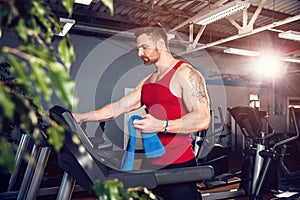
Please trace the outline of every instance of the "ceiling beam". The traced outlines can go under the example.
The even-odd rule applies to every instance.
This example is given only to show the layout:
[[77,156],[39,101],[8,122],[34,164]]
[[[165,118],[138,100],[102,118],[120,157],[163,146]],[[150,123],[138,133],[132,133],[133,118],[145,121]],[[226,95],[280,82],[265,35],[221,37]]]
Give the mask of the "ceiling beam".
[[183,27],[188,25],[194,21],[196,19],[205,14],[211,10],[218,8],[218,7],[228,1],[229,0],[219,0],[219,1],[210,6],[210,5],[205,8],[198,13],[192,17],[191,17],[186,20],[169,31],[170,32],[174,32]]
[[[192,23],[193,20],[201,16],[206,13],[210,10],[215,9],[221,5],[227,2],[229,0],[221,0],[212,5],[207,6],[207,7],[200,12],[193,16],[187,19],[183,22],[178,25],[169,31],[172,32],[177,31],[177,30],[182,28],[186,26],[191,23]],[[271,10],[263,9],[260,12],[261,15],[267,17],[272,18],[275,20],[280,20],[293,16],[291,15],[283,14],[283,13]],[[255,13],[258,9],[259,6],[254,6],[250,5],[250,7],[246,10],[250,13]],[[261,0],[263,1],[265,0]]]
[[254,29],[251,32],[243,34],[238,34],[233,36],[218,40],[217,41],[206,44],[192,50],[187,50],[183,52],[176,55],[176,56],[180,56],[197,51],[208,48],[214,46],[231,41],[241,38],[251,35],[267,30],[289,23],[293,22],[294,21],[300,20],[300,15],[296,15],[296,16],[286,18],[286,19],[271,23],[271,24]]
[[[265,8],[261,11],[261,15],[269,18],[273,18],[275,21],[276,19],[279,20],[284,19],[288,17],[293,16],[291,15],[285,14],[277,11],[265,9]],[[247,10],[249,11],[247,12],[253,13],[257,10],[257,6],[253,6],[251,5]]]
[[192,47],[192,48],[196,48],[197,44],[198,44],[199,40],[203,33],[206,27],[206,25],[203,26],[202,25],[196,36],[193,42]]
[[[99,12],[100,7],[106,7],[100,2],[96,3],[93,3],[89,6],[74,5],[73,16],[77,18],[75,21],[80,22],[81,17],[88,20],[90,18],[91,23],[95,19],[100,19],[107,20],[111,21],[112,24],[115,23],[120,26],[122,25],[120,23],[128,24],[134,22],[135,27],[139,27],[144,24],[149,22],[145,18],[137,19],[133,15],[132,17],[128,16],[123,16],[116,12],[113,16],[108,12]],[[190,18],[195,13],[187,12],[182,12],[182,10],[174,9],[169,6],[164,6],[152,5],[148,3],[139,2],[135,1],[121,0],[114,0],[114,6],[117,7],[121,6],[128,7],[135,9],[137,9],[141,12],[150,14],[155,17],[168,16],[169,14],[172,19],[171,23],[167,22],[161,22],[167,24],[167,25],[180,23],[173,20],[177,18],[181,21]],[[63,7],[61,3],[56,3],[49,1],[50,6],[54,12],[58,13],[63,16],[66,17],[68,14],[64,7]],[[100,5],[102,6],[95,6]]]
[[[135,1],[123,0],[115,0],[113,1],[114,5],[118,5],[132,8],[136,8],[140,10],[156,12],[157,13],[164,14],[168,14],[172,13],[172,15],[177,17],[179,16],[184,18],[188,18],[192,16],[186,15],[186,13],[182,13],[180,10],[171,8],[170,6],[159,6],[156,4],[152,4]],[[191,14],[193,14],[192,12]]]
[[247,9],[243,10],[243,15],[242,13],[243,21],[242,19],[243,25],[241,26],[230,16],[226,18],[235,28],[237,28],[239,34],[244,34],[252,31],[255,22],[262,10],[265,2],[266,2],[266,0],[262,0],[252,16],[248,24],[248,11]]

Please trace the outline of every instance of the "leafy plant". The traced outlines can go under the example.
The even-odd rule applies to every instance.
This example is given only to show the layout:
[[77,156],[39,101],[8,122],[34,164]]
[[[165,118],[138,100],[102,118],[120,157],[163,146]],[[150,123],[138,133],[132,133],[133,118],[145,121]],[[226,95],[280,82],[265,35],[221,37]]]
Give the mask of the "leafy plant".
[[[5,126],[15,126],[15,118],[19,121],[18,126],[27,134],[31,134],[38,144],[41,139],[41,127],[39,122],[44,121],[48,121],[51,125],[47,131],[49,137],[48,142],[53,145],[56,150],[60,149],[63,143],[64,138],[62,133],[63,129],[53,122],[48,119],[45,109],[51,107],[51,98],[55,95],[69,108],[76,106],[76,98],[73,93],[74,89],[74,83],[68,74],[72,63],[75,59],[75,54],[71,39],[69,35],[60,39],[57,49],[53,44],[54,32],[58,33],[62,31],[62,25],[51,10],[51,8],[42,0],[4,0],[0,2],[0,37],[8,32],[13,32],[18,40],[20,45],[16,47],[10,45],[0,46],[0,63],[3,64],[9,63],[11,72],[14,76],[7,81],[5,77],[0,78],[0,122],[0,131]],[[71,17],[73,9],[74,0],[62,0],[62,3]],[[5,147],[9,148],[9,145],[0,145],[3,147],[0,152],[1,157],[14,156],[9,149],[4,150]],[[105,5],[112,9],[113,0],[105,0]],[[11,169],[13,159],[5,159],[12,162],[4,163]],[[0,137],[0,144],[7,142],[5,137]]]
[[[42,120],[46,120],[53,125],[48,128],[49,138],[48,142],[53,145],[56,150],[61,149],[64,138],[62,133],[62,129],[48,119],[47,114],[43,108],[52,107],[51,98],[55,95],[69,108],[76,106],[76,98],[73,93],[74,91],[74,83],[68,74],[72,63],[75,59],[75,54],[71,39],[69,35],[60,39],[57,49],[53,44],[54,32],[58,33],[62,31],[62,25],[51,10],[51,8],[42,0],[5,0],[0,2],[0,37],[7,32],[13,32],[19,40],[19,46],[15,47],[8,45],[4,46],[0,46],[0,63],[6,62],[10,64],[10,69],[15,79],[8,82],[3,79],[0,83],[0,95],[1,99],[0,104],[0,121],[2,122],[19,118],[21,123],[19,125],[26,134],[31,134],[35,139],[38,144],[41,140],[40,127],[38,123]],[[73,9],[74,0],[62,0],[62,4],[71,17]],[[104,4],[108,7],[113,14],[113,0],[103,0]],[[1,143],[5,142],[5,138],[0,138]],[[4,123],[1,123],[0,131]],[[13,165],[10,161],[7,165]],[[0,155],[5,152],[1,150]]]
[[146,188],[140,187],[130,188],[128,189],[124,189],[123,184],[116,179],[112,179],[114,180],[102,181],[96,181],[94,188],[95,191],[100,200],[119,200],[128,199],[149,200],[153,200],[158,199],[153,193]]
[[[42,142],[41,132],[45,131],[42,122],[47,121],[51,126],[47,127],[48,141],[57,151],[61,148],[64,140],[63,133],[63,127],[61,127],[49,119],[44,108],[52,106],[51,101],[52,96],[55,95],[69,108],[76,106],[76,98],[73,93],[74,87],[74,83],[68,74],[72,63],[75,59],[75,54],[71,39],[68,35],[60,40],[57,48],[54,47],[53,42],[54,32],[61,32],[62,26],[47,4],[42,0],[5,0],[0,2],[0,39],[7,30],[14,32],[19,40],[20,45],[16,47],[10,46],[0,46],[0,71],[9,68],[6,75],[9,77],[0,77],[0,128],[2,137],[0,137],[0,166],[12,171],[14,156],[11,150],[11,146],[8,141],[10,136],[4,134],[3,129],[7,128],[11,131],[16,128],[21,129],[23,134],[31,134],[34,138],[36,143]],[[99,181],[95,183],[94,191],[98,194],[100,199],[155,199],[155,196],[145,188],[134,188],[126,190],[118,180],[112,180],[105,182]],[[71,17],[73,8],[74,0],[62,0],[63,5]],[[108,7],[113,16],[113,0],[102,0],[102,3]]]
[[[58,49],[54,48],[52,41],[55,32],[61,32],[62,26],[47,4],[40,0],[7,0],[0,3],[0,31],[2,36],[3,30],[14,32],[19,40],[20,45],[16,47],[8,46],[1,46],[0,51],[1,61],[8,62],[11,66],[11,71],[15,79],[10,81],[9,84],[1,82],[0,96],[4,97],[0,104],[1,114],[0,119],[2,121],[7,118],[12,119],[17,115],[20,119],[20,126],[23,131],[28,134],[32,134],[38,144],[40,139],[40,128],[38,125],[39,120],[47,120],[46,113],[43,108],[51,106],[51,97],[54,95],[58,96],[65,105],[70,108],[75,105],[76,99],[73,94],[74,87],[74,83],[69,75],[69,71],[71,64],[75,58],[75,54],[70,37],[62,38],[59,42]],[[53,126],[49,126],[50,137],[49,141],[58,151],[62,145],[63,138],[60,130],[58,126],[49,121]],[[71,15],[73,4],[75,2],[68,0],[63,0],[64,4]],[[17,98],[20,105],[13,101]]]

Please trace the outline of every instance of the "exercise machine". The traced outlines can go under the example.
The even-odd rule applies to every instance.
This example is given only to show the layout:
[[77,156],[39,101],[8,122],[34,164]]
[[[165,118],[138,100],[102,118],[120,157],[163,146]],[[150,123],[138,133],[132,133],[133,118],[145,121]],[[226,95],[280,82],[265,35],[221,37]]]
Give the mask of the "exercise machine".
[[[49,112],[51,118],[60,124],[66,127],[65,132],[65,142],[62,150],[58,153],[59,159],[59,166],[65,171],[64,175],[57,198],[58,199],[70,199],[72,195],[74,185],[76,183],[89,192],[93,192],[93,186],[96,180],[100,180],[104,181],[113,179],[117,179],[122,182],[125,188],[135,187],[138,186],[145,187],[150,189],[154,188],[158,185],[169,184],[183,182],[194,182],[202,180],[211,179],[214,175],[214,169],[210,166],[202,166],[190,167],[179,169],[167,169],[161,170],[141,169],[130,172],[124,172],[120,171],[120,166],[124,150],[112,150],[108,151],[102,148],[99,144],[95,146],[72,116],[71,112],[60,106],[54,106]],[[74,132],[79,138],[79,142],[75,144],[72,139]]]
[[[14,168],[13,172],[10,177],[6,191],[0,193],[0,199],[16,199],[20,200],[27,199],[29,200],[34,199],[38,196],[43,196],[51,194],[57,194],[58,189],[53,188],[54,185],[59,186],[62,174],[62,170],[59,168],[55,162],[55,152],[52,148],[52,146],[48,144],[48,138],[47,134],[43,131],[41,131],[45,128],[40,128],[42,139],[40,143],[36,144],[30,135],[23,133],[20,140],[16,154],[14,164]],[[30,155],[30,161],[25,159],[26,154]],[[38,126],[42,125],[39,120]]]
[[[296,130],[296,134],[290,137],[286,137],[282,134],[276,132],[268,116],[265,116],[263,119],[259,116],[258,109],[247,106],[236,106],[238,107],[228,108],[228,110],[233,117],[235,119],[246,139],[249,138],[248,149],[249,149],[248,154],[254,154],[250,163],[253,163],[253,167],[248,169],[247,174],[250,178],[251,181],[245,182],[241,185],[246,191],[246,195],[249,196],[249,199],[262,199],[262,195],[266,193],[270,193],[272,191],[277,191],[278,187],[278,177],[276,165],[276,161],[282,156],[280,152],[284,145],[291,143],[299,138],[299,131],[294,109],[293,106],[289,108],[293,124]],[[271,128],[269,133],[263,132],[263,121],[267,122],[267,126]]]
[[[296,128],[296,134],[293,136],[285,138],[281,134],[277,134],[274,129],[271,122],[268,117],[262,119],[259,114],[257,109],[247,106],[237,106],[232,108],[228,108],[228,110],[240,128],[244,136],[246,137],[247,145],[244,151],[245,157],[240,174],[239,187],[234,190],[228,191],[214,192],[202,195],[204,200],[224,199],[242,196],[248,196],[250,200],[258,200],[262,199],[263,194],[270,193],[278,191],[278,176],[275,162],[282,156],[281,152],[281,148],[285,145],[297,140],[299,137],[299,131],[297,127],[297,122],[295,116],[294,110],[291,106],[290,110],[291,116],[293,120],[293,124]],[[221,173],[220,178],[216,177],[212,180],[217,182],[213,184],[213,188],[222,187],[228,185],[224,180]],[[263,124],[262,120],[266,122],[271,129],[270,132],[263,132]]]
[[[300,141],[298,137],[298,140],[294,140],[292,143],[283,145],[283,147],[281,153],[282,156],[280,157],[279,162],[280,166],[282,170],[282,173],[280,177],[280,190],[286,190],[291,191],[300,192],[300,163],[298,158],[297,160],[297,155],[300,153],[299,144]],[[300,109],[295,109],[295,116],[298,124],[298,129],[300,125],[300,111],[296,112],[296,111]],[[297,131],[295,126],[294,126],[290,128],[290,132],[289,135],[295,135],[296,131]],[[296,165],[298,165],[292,168],[289,166],[291,161]],[[294,118],[290,118],[290,124],[294,124],[293,119]],[[292,157],[296,160],[292,160],[287,157]]]
[[[18,146],[15,157],[13,171],[10,176],[7,187],[3,182],[6,180],[2,179],[3,188],[1,188],[0,199],[35,199],[38,192],[46,195],[50,192],[49,188],[46,188],[50,183],[55,182],[54,179],[58,178],[57,185],[59,185],[60,181],[59,172],[57,175],[51,174],[49,170],[46,169],[47,165],[53,167],[55,164],[51,166],[48,161],[52,151],[52,147],[48,143],[47,127],[49,126],[42,118],[32,100],[28,98],[22,88],[12,82],[14,78],[10,71],[10,65],[7,63],[0,63],[0,81],[2,82],[13,91],[10,97],[18,105],[20,110],[15,111],[13,119],[4,118],[0,126],[1,130],[1,136],[7,138],[10,143],[19,145]],[[37,125],[40,131],[41,140],[40,144],[36,144],[30,135],[23,132],[20,126],[21,122],[20,112],[22,112],[22,104],[19,98],[26,98],[36,113],[38,120]],[[24,158],[26,154],[30,155],[30,162]],[[42,183],[43,177],[45,180],[46,184]],[[60,168],[56,167],[56,171],[60,171]],[[45,187],[41,189],[41,184],[45,185]],[[46,171],[49,175],[45,176],[44,175]],[[52,191],[52,193],[56,193],[56,191]]]

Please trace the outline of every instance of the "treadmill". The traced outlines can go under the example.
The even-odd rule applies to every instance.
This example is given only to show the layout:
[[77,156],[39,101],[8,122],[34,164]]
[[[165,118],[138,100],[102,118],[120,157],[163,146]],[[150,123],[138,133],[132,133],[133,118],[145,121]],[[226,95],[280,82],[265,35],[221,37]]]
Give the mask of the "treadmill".
[[[201,166],[189,167],[178,169],[165,169],[161,170],[141,169],[128,172],[124,172],[120,170],[121,162],[125,150],[107,150],[107,145],[101,146],[101,144],[94,145],[92,139],[87,136],[87,135],[73,117],[71,112],[63,107],[59,106],[54,106],[49,111],[50,117],[59,124],[65,127],[65,140],[64,145],[58,155],[58,165],[65,171],[58,194],[57,199],[71,199],[72,194],[74,189],[75,183],[79,185],[88,192],[93,193],[93,185],[98,180],[107,181],[105,180],[117,179],[122,182],[125,188],[135,187],[140,186],[152,189],[159,185],[187,182],[200,181],[210,179],[214,177],[214,170],[212,166]],[[79,141],[73,138],[79,136]]]

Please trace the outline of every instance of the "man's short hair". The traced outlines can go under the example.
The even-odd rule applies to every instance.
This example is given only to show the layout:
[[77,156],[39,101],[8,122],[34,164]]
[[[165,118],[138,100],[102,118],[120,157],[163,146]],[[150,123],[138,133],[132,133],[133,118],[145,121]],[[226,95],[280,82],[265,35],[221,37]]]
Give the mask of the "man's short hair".
[[167,48],[168,48],[168,41],[167,34],[165,30],[161,24],[162,23],[156,22],[150,22],[148,25],[142,28],[139,28],[135,33],[136,38],[138,38],[140,35],[145,34],[151,36],[156,40],[163,39]]

